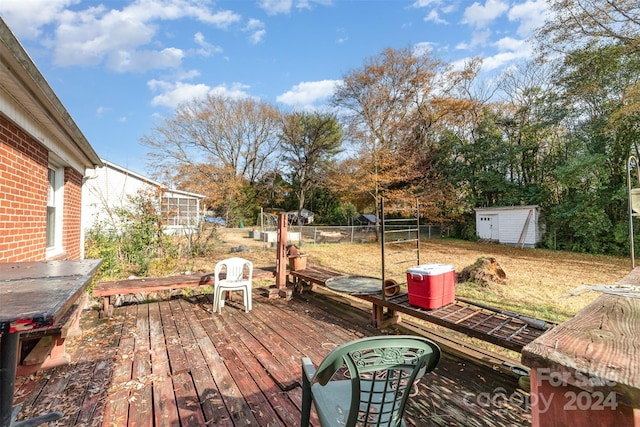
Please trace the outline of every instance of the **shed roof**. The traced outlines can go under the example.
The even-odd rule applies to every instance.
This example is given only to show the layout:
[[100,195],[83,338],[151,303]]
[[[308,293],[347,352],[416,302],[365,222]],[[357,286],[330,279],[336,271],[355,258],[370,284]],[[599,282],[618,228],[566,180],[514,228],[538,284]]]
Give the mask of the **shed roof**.
[[539,205],[524,205],[522,206],[513,206],[491,207],[487,207],[475,208],[476,213],[477,212],[487,211],[504,210],[502,211],[511,210],[522,210],[539,209]]
[[365,222],[365,221],[369,223],[374,224],[376,223],[376,216],[372,214],[363,214],[356,218],[356,221],[361,222]]

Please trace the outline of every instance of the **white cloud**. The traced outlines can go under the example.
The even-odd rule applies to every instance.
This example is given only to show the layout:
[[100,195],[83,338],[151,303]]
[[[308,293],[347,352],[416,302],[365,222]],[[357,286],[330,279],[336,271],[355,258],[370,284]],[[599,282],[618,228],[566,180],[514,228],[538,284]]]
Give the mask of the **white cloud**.
[[324,6],[329,6],[333,4],[333,0],[297,0],[295,6],[293,0],[261,0],[258,5],[269,15],[289,14],[294,6],[297,10],[311,10],[314,3]]
[[266,34],[266,30],[262,29],[264,30],[259,30],[252,33],[249,39],[252,44],[256,44],[260,43],[265,36]]
[[193,69],[193,70],[184,71],[184,70],[179,71],[176,80],[188,80],[192,79],[201,75],[200,71],[198,70]]
[[322,101],[332,96],[335,86],[340,83],[340,80],[321,80],[323,81],[307,82],[303,82],[292,87],[292,89],[277,97],[275,101],[297,108],[310,108],[318,101]]
[[292,0],[263,0],[259,2],[259,7],[263,9],[268,15],[287,14],[290,12],[293,4]]
[[507,51],[517,51],[525,49],[530,49],[525,41],[516,39],[509,37],[504,37],[496,42],[494,45],[498,48],[498,50],[502,52]]
[[445,5],[441,7],[441,11],[444,13],[451,13],[457,10],[459,6],[454,3],[453,3],[449,5]]
[[443,0],[417,0],[409,7],[414,8],[432,8],[429,12],[424,18],[424,22],[433,22],[437,24],[448,24],[448,21],[441,16],[443,14],[449,14],[457,9],[457,4],[444,4]]
[[162,106],[174,109],[181,104],[185,103],[197,98],[203,98],[209,95],[218,95],[236,99],[247,98],[251,96],[245,91],[250,87],[236,82],[229,87],[225,85],[220,85],[215,87],[211,87],[205,84],[193,84],[181,82],[171,82],[159,80],[150,80],[147,84],[150,90],[159,94],[154,96],[151,102],[151,106]]
[[99,106],[96,110],[96,115],[97,117],[101,117],[106,113],[112,110],[111,109],[110,107]]
[[420,8],[427,7],[434,4],[437,5],[441,3],[441,0],[416,0],[411,6],[415,8]]
[[349,39],[348,35],[347,34],[347,30],[343,27],[341,27],[336,29],[337,37],[335,41],[338,44],[342,44],[346,43]]
[[418,57],[420,56],[427,55],[433,52],[436,45],[435,43],[429,42],[422,42],[415,44],[413,47],[413,55]]
[[491,71],[503,67],[508,64],[516,60],[528,57],[529,55],[522,52],[502,52],[495,55],[483,58],[483,63],[482,67],[483,71]]
[[466,23],[478,29],[488,26],[491,22],[504,13],[509,9],[508,3],[498,0],[486,0],[484,6],[475,1],[472,5],[465,9],[463,23]]
[[178,0],[136,0],[130,5],[123,8],[122,11],[125,15],[135,20],[143,22],[147,22],[155,20],[174,20],[184,18],[190,18],[202,22],[210,24],[222,29],[226,28],[230,25],[239,21],[241,17],[237,14],[231,11],[225,10],[216,12],[212,12],[204,1]]
[[425,15],[424,21],[429,22],[433,22],[439,24],[447,24],[447,21],[441,18],[437,10],[433,9],[426,17]]
[[310,1],[306,0],[298,0],[297,4],[295,5],[296,9],[301,10],[311,10],[312,8]]
[[[224,29],[240,20],[240,15],[233,12],[224,10],[215,12],[210,9],[206,1],[182,0],[135,0],[119,9],[109,9],[111,2],[78,10],[72,10],[67,7],[80,2],[76,0],[0,0],[0,13],[8,18],[8,23],[16,34],[36,37],[41,34],[43,25],[55,23],[55,37],[45,42],[54,50],[54,62],[60,66],[79,65],[98,65],[104,63],[110,68],[117,71],[141,71],[153,68],[174,68],[180,65],[183,57],[182,50],[176,47],[158,47],[156,36],[158,29],[158,21],[185,19],[192,19]],[[211,54],[221,48],[207,44],[202,38],[195,41],[200,43],[201,49],[197,51],[200,55]]]
[[531,44],[524,40],[519,40],[508,37],[504,37],[494,44],[499,51],[497,54],[484,58],[482,69],[485,71],[489,71],[501,68],[515,61],[528,58],[533,54],[533,48]]
[[514,5],[508,14],[509,21],[521,21],[517,33],[522,37],[529,37],[535,30],[543,25],[547,16],[548,12],[547,4],[545,0],[529,0],[521,4]]
[[460,71],[464,69],[468,62],[471,58],[467,57],[468,58],[464,58],[451,62],[450,64],[453,70],[455,70]]
[[246,26],[243,30],[250,33],[249,39],[252,44],[257,44],[262,41],[266,34],[265,26],[263,22],[257,19],[252,18],[248,21]]
[[57,41],[55,49],[55,62],[59,65],[97,65],[106,57],[121,52],[134,51],[136,47],[145,45],[151,42],[155,31],[152,27],[139,20],[129,19],[123,12],[115,10],[105,11],[104,7],[97,7],[78,12],[65,11],[61,16],[57,32]]
[[10,28],[15,35],[20,39],[34,39],[40,36],[42,32],[41,28],[45,25],[55,22],[64,10],[71,5],[78,3],[78,0],[0,0],[0,15]]
[[119,72],[143,72],[154,69],[178,68],[182,62],[184,55],[182,50],[175,48],[169,48],[159,51],[120,51],[111,53],[108,58],[106,63],[109,69]]
[[480,31],[474,31],[472,34],[472,38],[470,44],[470,48],[472,48],[478,46],[484,46],[488,44],[490,36],[491,36],[491,31],[488,29]]
[[201,32],[197,32],[194,36],[194,42],[202,48],[196,50],[197,54],[207,57],[214,53],[222,53],[223,49],[219,46],[212,45],[206,41],[204,36]]
[[219,85],[211,89],[210,94],[215,95],[222,96],[234,99],[253,98],[247,91],[250,87],[250,86],[240,83],[234,83],[229,87],[224,84]]

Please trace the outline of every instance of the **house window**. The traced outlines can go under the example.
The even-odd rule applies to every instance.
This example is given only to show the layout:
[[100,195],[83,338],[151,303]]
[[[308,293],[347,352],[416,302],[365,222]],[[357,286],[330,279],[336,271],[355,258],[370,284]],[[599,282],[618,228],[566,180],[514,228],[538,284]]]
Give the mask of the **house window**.
[[164,197],[162,199],[161,213],[166,225],[170,227],[183,227],[194,226],[197,224],[198,214],[198,199],[186,198]]
[[48,169],[48,189],[46,213],[46,239],[47,255],[50,256],[62,250],[62,215],[63,193],[63,169],[50,166]]

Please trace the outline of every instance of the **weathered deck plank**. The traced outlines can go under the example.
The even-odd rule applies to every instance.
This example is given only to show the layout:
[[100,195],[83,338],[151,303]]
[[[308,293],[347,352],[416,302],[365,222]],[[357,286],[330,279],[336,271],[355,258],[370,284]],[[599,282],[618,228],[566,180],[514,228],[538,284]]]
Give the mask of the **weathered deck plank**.
[[159,427],[179,426],[180,424],[177,406],[173,389],[173,383],[170,374],[170,370],[162,324],[161,316],[158,304],[151,304],[149,307],[149,334],[151,349],[151,364],[153,377],[159,380],[153,382],[153,404],[154,424]]
[[[69,349],[76,365],[58,368],[30,377],[20,378],[16,383],[16,400],[26,405],[20,417],[32,416],[45,410],[60,409],[65,413],[64,425],[127,426],[149,424],[147,409],[151,412],[151,426],[256,425],[298,425],[300,414],[300,356],[310,356],[316,364],[336,345],[361,337],[381,333],[368,325],[369,316],[337,301],[307,293],[288,302],[270,300],[257,288],[254,292],[254,310],[246,314],[238,303],[226,304],[221,315],[213,314],[209,296],[198,296],[117,308],[110,319],[97,321],[97,312],[85,312],[83,317],[84,336],[70,341]],[[411,400],[407,412],[408,426],[456,425],[460,426],[509,425],[526,425],[530,423],[526,407],[486,405],[478,396],[494,397],[497,391],[527,398],[526,392],[518,391],[515,378],[502,375],[491,369],[445,355],[437,369],[421,381],[418,395]],[[147,406],[141,405],[140,396],[147,396],[150,389],[154,397]],[[75,371],[82,373],[80,378],[73,378]],[[145,360],[149,369],[140,366]]]
[[[248,409],[252,415],[246,418],[246,425],[264,425],[277,426],[281,424],[277,415],[256,383],[252,373],[262,371],[261,367],[254,362],[248,369],[245,365],[245,359],[238,354],[235,348],[241,344],[233,342],[235,340],[227,340],[227,329],[222,329],[211,338],[221,358],[224,362],[233,380],[244,397],[246,404],[241,402],[244,410]],[[198,328],[207,340],[210,338],[203,327],[203,324]],[[193,318],[197,317],[195,312],[196,308],[192,311]],[[247,361],[253,359],[251,356]],[[195,325],[199,321],[194,321]]]
[[135,426],[153,426],[153,409],[152,388],[153,384],[151,376],[151,365],[149,335],[149,305],[145,304],[138,308],[136,319],[136,329],[134,355],[132,369],[132,380],[136,384],[136,388],[132,392],[129,409],[131,421]]
[[228,318],[220,318],[224,332],[221,336],[226,339],[226,344],[232,347],[249,372],[251,372],[262,393],[266,397],[285,426],[296,425],[299,421],[300,406],[289,398],[289,393],[282,392],[298,384],[292,377],[292,373],[286,370],[279,361],[270,356],[269,349],[264,347],[240,322],[232,321]]
[[190,370],[184,350],[181,344],[177,327],[169,303],[159,304],[159,309],[162,321],[167,352],[173,385],[178,413],[183,426],[196,426],[205,424],[205,419],[202,408],[198,403],[198,397],[191,376]]
[[117,388],[109,395],[104,415],[104,425],[128,425],[129,403],[129,389],[124,385],[130,382],[133,368],[132,358],[135,347],[135,339],[132,332],[135,327],[137,308],[136,306],[128,306],[125,309],[122,333],[118,346],[118,353],[114,362],[114,369],[112,382]]
[[[202,406],[205,419],[214,421],[219,424],[224,424],[228,419],[238,417],[237,411],[242,413],[242,409],[239,410],[237,406],[230,405],[226,398],[232,399],[240,394],[238,387],[232,380],[217,351],[208,339],[199,339],[191,328],[182,306],[179,300],[172,300],[170,304],[171,309],[184,351],[197,394],[197,401]],[[226,407],[230,413],[220,412]]]

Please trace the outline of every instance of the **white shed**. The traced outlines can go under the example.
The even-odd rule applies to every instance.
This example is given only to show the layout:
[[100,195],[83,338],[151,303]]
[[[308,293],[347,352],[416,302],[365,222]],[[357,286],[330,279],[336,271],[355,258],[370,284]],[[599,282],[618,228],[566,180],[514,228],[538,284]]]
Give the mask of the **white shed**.
[[103,167],[97,168],[92,175],[88,176],[82,190],[82,222],[83,230],[88,230],[98,222],[111,224],[116,227],[112,213],[115,208],[127,208],[131,202],[130,198],[143,194],[151,194],[158,197],[158,202],[165,226],[165,234],[188,234],[195,230],[200,220],[200,202],[204,197],[203,195],[172,189],[144,176],[102,159]]
[[533,205],[529,206],[519,206],[484,208],[476,208],[476,233],[479,238],[498,242],[503,244],[528,247],[534,247],[542,238],[539,222],[540,214],[540,206]]

